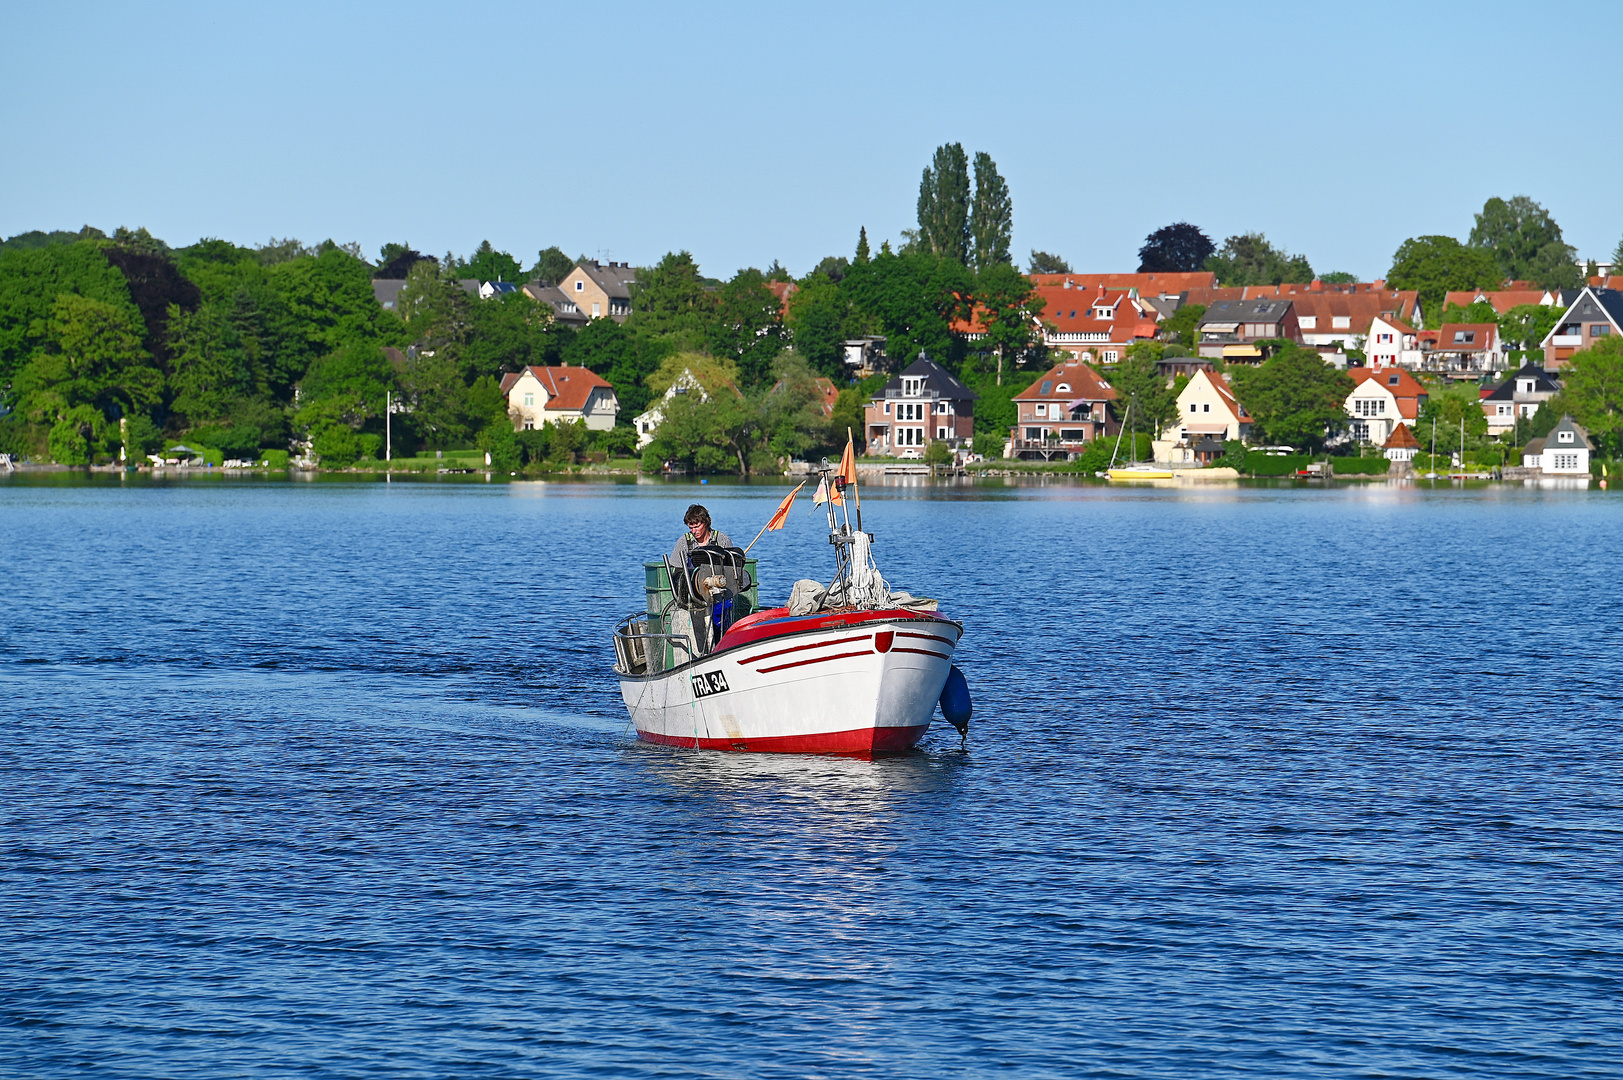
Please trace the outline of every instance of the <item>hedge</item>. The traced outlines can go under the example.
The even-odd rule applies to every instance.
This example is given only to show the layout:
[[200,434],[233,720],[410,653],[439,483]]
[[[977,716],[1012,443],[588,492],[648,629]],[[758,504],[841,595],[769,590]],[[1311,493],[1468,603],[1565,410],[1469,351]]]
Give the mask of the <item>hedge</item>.
[[1246,472],[1256,476],[1278,476],[1291,475],[1304,468],[1312,461],[1312,457],[1306,454],[1268,455],[1258,451],[1251,451],[1246,454]]
[[1331,463],[1335,475],[1385,475],[1389,470],[1391,462],[1385,458],[1366,457],[1358,458],[1346,457],[1348,458],[1332,458]]

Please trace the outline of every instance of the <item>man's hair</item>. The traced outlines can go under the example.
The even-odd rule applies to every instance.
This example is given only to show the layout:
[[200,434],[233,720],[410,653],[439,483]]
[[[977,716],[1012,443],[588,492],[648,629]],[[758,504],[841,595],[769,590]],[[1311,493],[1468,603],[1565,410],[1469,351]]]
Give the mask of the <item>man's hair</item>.
[[696,523],[703,523],[707,528],[711,527],[711,518],[706,508],[699,504],[692,504],[687,510],[683,519],[685,524],[690,526]]

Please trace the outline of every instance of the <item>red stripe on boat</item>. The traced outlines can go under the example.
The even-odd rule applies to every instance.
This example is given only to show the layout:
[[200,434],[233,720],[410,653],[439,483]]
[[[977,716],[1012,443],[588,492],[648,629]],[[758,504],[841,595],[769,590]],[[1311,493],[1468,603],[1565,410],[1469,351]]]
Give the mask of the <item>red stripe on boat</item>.
[[822,613],[797,617],[770,618],[744,625],[747,620],[742,620],[725,634],[711,654],[784,635],[798,634],[818,630],[851,627],[864,623],[879,622],[942,623],[955,626],[952,620],[933,613],[912,611],[907,609]]
[[680,748],[781,753],[867,754],[902,751],[912,748],[929,728],[927,724],[905,727],[869,727],[829,733],[744,739],[718,738],[699,739],[639,731],[639,737],[646,741]]
[[745,665],[752,664],[778,656],[809,649],[848,643],[867,639],[873,635],[857,635],[849,637],[841,638],[789,647],[747,658],[737,660],[738,665]]
[[803,660],[757,669],[762,674],[846,658],[870,655],[869,651],[865,650],[860,652],[850,652],[825,656]]
[[910,653],[930,656],[945,660],[951,660],[950,656],[941,654],[930,650],[896,647],[893,651],[899,653]]
[[945,638],[937,635],[915,633],[904,631],[899,631],[897,636],[915,638],[937,641],[950,646],[955,644],[954,640]]

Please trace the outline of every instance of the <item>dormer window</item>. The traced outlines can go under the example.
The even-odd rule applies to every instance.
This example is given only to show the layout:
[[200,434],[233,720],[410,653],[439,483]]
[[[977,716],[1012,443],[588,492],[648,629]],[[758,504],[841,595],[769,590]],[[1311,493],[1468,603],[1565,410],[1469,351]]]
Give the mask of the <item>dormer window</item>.
[[1056,386],[1056,393],[1069,393],[1071,390],[1070,384],[1062,382]]
[[1526,393],[1533,393],[1535,384],[1533,380],[1523,380],[1520,384],[1521,392]]
[[1460,330],[1454,333],[1454,343],[1470,344],[1475,342],[1475,331]]
[[1400,376],[1397,374],[1391,374],[1388,379],[1388,386],[1396,386],[1400,385]]
[[1570,430],[1566,431],[1562,431],[1558,433],[1558,442],[1563,443],[1570,443],[1574,442],[1574,433]]
[[1109,307],[1096,307],[1094,310],[1094,318],[1108,319],[1112,317],[1113,309]]
[[912,377],[902,379],[904,396],[917,396],[920,392],[923,378]]

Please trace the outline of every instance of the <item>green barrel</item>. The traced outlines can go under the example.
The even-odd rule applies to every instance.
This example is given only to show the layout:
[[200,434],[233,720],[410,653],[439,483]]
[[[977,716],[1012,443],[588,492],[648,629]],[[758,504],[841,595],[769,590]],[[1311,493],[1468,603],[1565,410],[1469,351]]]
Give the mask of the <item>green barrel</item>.
[[[674,598],[667,568],[663,560],[644,563],[645,573],[646,611],[648,618],[648,633],[655,634],[667,633],[665,611]],[[745,567],[752,584],[746,592],[734,602],[734,621],[760,609],[758,592],[757,559],[746,557]],[[651,659],[662,655],[663,662],[656,670],[666,670],[676,663],[685,662],[685,656],[673,660],[674,650],[667,640],[652,644],[649,653]]]

